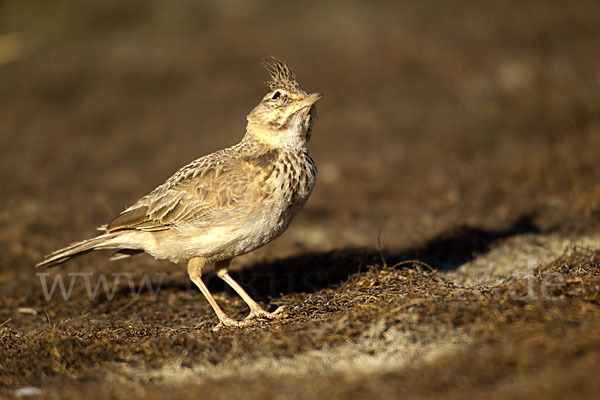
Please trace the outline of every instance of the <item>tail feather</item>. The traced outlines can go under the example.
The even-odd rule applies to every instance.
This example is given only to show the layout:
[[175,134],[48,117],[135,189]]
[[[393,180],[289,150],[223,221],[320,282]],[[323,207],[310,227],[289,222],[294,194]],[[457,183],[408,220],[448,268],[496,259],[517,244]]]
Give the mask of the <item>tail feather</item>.
[[104,234],[96,237],[72,244],[67,247],[56,251],[48,255],[40,262],[35,267],[49,267],[63,263],[72,258],[77,256],[82,255],[94,250],[101,249],[119,248],[120,246],[114,240],[119,234]]
[[123,259],[128,258],[131,256],[141,253],[143,253],[143,250],[131,249],[123,249],[114,253],[109,259],[111,261],[115,261]]

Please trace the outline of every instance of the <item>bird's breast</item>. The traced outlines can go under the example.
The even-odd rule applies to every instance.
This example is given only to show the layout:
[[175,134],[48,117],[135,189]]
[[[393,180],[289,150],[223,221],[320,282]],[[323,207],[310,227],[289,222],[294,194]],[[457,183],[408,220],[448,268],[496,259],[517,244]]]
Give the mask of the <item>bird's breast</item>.
[[270,186],[272,193],[272,197],[278,205],[271,210],[277,215],[277,225],[285,229],[305,204],[309,197],[315,184],[317,171],[313,161],[307,153],[282,153],[277,161]]

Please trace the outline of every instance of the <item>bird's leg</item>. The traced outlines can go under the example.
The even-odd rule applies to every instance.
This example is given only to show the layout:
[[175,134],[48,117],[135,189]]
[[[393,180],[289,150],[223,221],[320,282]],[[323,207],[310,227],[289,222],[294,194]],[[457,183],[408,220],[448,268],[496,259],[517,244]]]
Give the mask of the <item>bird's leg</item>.
[[188,274],[190,278],[200,290],[215,312],[220,321],[220,323],[217,328],[222,325],[227,326],[233,326],[237,327],[245,325],[244,323],[233,319],[226,315],[211,294],[201,278],[202,268],[206,263],[205,259],[197,257],[189,260],[188,265]]
[[231,259],[226,260],[220,261],[215,264],[217,275],[227,283],[246,303],[250,309],[250,313],[245,319],[246,321],[258,318],[275,319],[280,317],[284,307],[280,307],[272,313],[266,311],[255,301],[249,296],[246,292],[228,273],[227,269],[231,263]]

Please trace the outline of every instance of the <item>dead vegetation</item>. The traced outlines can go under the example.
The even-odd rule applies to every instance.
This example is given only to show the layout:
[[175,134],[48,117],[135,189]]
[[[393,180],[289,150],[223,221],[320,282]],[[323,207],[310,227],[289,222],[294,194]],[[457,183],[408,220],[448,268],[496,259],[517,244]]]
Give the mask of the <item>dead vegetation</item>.
[[[394,267],[368,264],[339,284],[307,294],[291,293],[273,301],[273,305],[286,305],[287,319],[274,323],[264,323],[248,329],[227,329],[213,333],[205,324],[198,328],[189,328],[197,319],[182,310],[181,304],[189,301],[178,287],[167,288],[156,304],[144,295],[128,309],[126,320],[113,308],[70,319],[59,319],[27,332],[2,326],[2,384],[6,387],[43,386],[54,396],[77,396],[88,389],[111,396],[132,390],[152,399],[172,392],[184,397],[200,391],[217,397],[241,395],[252,398],[276,395],[283,380],[304,389],[289,392],[291,398],[306,398],[325,393],[341,398],[382,391],[383,398],[401,395],[426,396],[441,394],[452,396],[482,395],[493,389],[498,398],[523,392],[517,380],[526,379],[533,385],[527,390],[552,392],[578,381],[578,393],[592,393],[599,388],[594,375],[600,359],[600,311],[600,252],[575,247],[548,265],[539,268],[533,276],[494,287],[460,287],[435,272],[415,266]],[[228,294],[228,307],[239,308],[241,302]],[[159,312],[167,298],[173,308],[172,312]],[[104,387],[106,382],[122,382],[122,389]],[[25,362],[36,358],[35,364]]]
[[[1,3],[0,54],[0,335],[0,397],[32,394],[45,398],[306,398],[595,398],[600,390],[597,375],[600,359],[600,171],[597,167],[600,142],[598,2],[587,0],[567,5],[542,0],[530,2],[453,2],[452,6],[421,2],[346,2],[343,9],[328,1],[290,4],[257,1],[251,6],[230,7],[226,3],[136,1],[126,2],[61,2],[51,5],[8,1]],[[212,331],[217,319],[180,267],[141,257],[110,264],[104,254],[93,254],[58,269],[37,272],[32,266],[47,252],[84,237],[186,162],[239,140],[245,116],[262,92],[260,59],[269,53],[288,60],[307,89],[326,92],[310,146],[320,173],[313,197],[291,229],[273,244],[240,260],[234,277],[269,309],[284,305],[287,318],[242,329]],[[243,303],[212,276],[206,276],[210,288],[230,315],[241,319],[247,311]],[[67,286],[75,278],[68,302],[58,288],[47,300],[41,281],[51,285],[60,276]],[[104,275],[114,292],[89,295]]]

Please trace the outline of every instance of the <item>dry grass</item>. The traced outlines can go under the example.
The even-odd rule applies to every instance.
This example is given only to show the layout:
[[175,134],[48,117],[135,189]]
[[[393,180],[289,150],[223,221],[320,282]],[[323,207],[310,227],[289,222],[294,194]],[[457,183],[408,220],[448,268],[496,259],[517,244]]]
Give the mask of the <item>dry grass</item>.
[[[598,1],[586,0],[567,5],[552,1],[510,2],[345,2],[343,7],[328,1],[288,4],[259,1],[246,4],[153,1],[24,3],[16,0],[0,3],[0,38],[10,38],[0,69],[0,330],[0,396],[14,396],[24,387],[39,388],[43,398],[270,398],[481,398],[595,398],[599,390],[597,382],[600,343],[599,284],[600,170],[597,165],[600,142]],[[270,53],[290,62],[306,90],[325,91],[310,147],[319,169],[319,181],[309,204],[290,230],[273,244],[237,260],[235,277],[268,307],[286,306],[287,318],[241,330],[211,331],[217,319],[179,267],[141,257],[110,264],[103,253],[91,255],[49,272],[48,281],[75,273],[91,273],[92,286],[103,274],[133,273],[133,287],[122,279],[112,299],[103,294],[90,300],[80,274],[68,302],[57,294],[47,302],[33,265],[47,252],[85,236],[191,159],[238,141],[244,129],[244,116],[265,91],[260,59]],[[241,319],[247,311],[242,301],[208,275],[209,286],[228,312]],[[141,283],[145,273],[158,292],[156,296]],[[435,268],[432,272],[422,264],[397,264],[414,258]]]
[[[370,266],[336,286],[305,295],[291,294],[282,297],[274,304],[284,304],[289,314],[285,320],[241,330],[236,329],[213,332],[203,327],[196,329],[184,327],[194,324],[192,316],[174,323],[174,313],[158,313],[162,307],[143,296],[128,311],[129,320],[120,319],[117,311],[105,312],[100,319],[90,316],[55,322],[24,334],[2,326],[2,384],[7,387],[43,386],[49,395],[75,397],[83,391],[98,390],[108,396],[132,390],[145,397],[157,398],[169,392],[189,398],[200,392],[217,397],[241,395],[252,398],[275,395],[286,385],[298,384],[305,389],[287,393],[293,398],[309,398],[316,394],[340,397],[361,397],[359,393],[379,393],[383,399],[400,395],[425,396],[435,395],[480,396],[493,389],[497,398],[524,394],[518,380],[527,380],[531,393],[538,391],[551,393],[577,382],[577,396],[598,390],[597,380],[592,379],[599,361],[600,252],[573,248],[551,264],[541,267],[530,280],[513,281],[497,287],[459,287],[436,272],[414,268]],[[180,314],[181,291],[171,287],[166,294]],[[543,282],[560,283],[557,276],[549,273],[559,273],[565,284],[548,287],[548,296],[543,295]],[[122,390],[105,384],[122,382]],[[143,315],[153,314],[149,322]],[[25,361],[36,358],[35,365]]]

